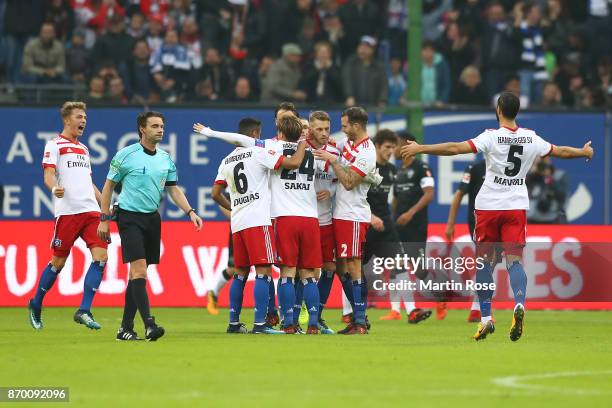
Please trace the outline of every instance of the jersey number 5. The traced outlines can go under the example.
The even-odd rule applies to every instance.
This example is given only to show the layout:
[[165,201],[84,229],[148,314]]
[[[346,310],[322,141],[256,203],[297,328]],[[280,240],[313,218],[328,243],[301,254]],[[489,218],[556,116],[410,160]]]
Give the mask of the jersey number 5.
[[234,178],[234,182],[238,193],[243,194],[248,190],[248,181],[246,175],[243,171],[244,171],[244,162],[239,162],[234,168],[233,174]]
[[[304,158],[298,170],[300,174],[307,174],[307,181],[312,181],[314,177],[315,172],[314,167],[314,156],[311,151],[306,151]],[[284,169],[282,170],[280,178],[284,180],[296,180],[296,173],[294,170]],[[283,156],[289,156],[295,154],[295,149],[283,149]]]
[[510,177],[514,177],[519,173],[522,163],[521,159],[517,155],[519,156],[523,154],[523,145],[511,145],[508,153],[507,162],[514,164],[511,168],[509,166],[505,168],[504,172],[506,176]]

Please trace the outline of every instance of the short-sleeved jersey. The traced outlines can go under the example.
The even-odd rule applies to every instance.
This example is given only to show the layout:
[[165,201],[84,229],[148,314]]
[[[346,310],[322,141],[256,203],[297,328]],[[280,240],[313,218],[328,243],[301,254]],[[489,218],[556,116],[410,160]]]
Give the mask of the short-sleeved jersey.
[[468,224],[470,232],[470,236],[473,236],[473,232],[475,227],[475,217],[474,213],[475,207],[475,201],[478,193],[485,179],[486,171],[486,164],[484,160],[480,160],[472,163],[465,169],[460,183],[458,189],[459,190],[468,195]]
[[[420,160],[416,158],[409,166],[401,167],[398,169],[394,185],[394,194],[396,201],[396,217],[407,211],[417,203],[424,194],[423,189],[427,187],[434,187],[435,183],[433,175],[428,165]],[[407,226],[424,226],[428,224],[428,213],[427,206],[415,214]]]
[[177,172],[176,167],[169,154],[158,147],[154,152],[149,150],[139,143],[135,143],[118,151],[111,161],[110,168],[107,179],[123,185],[118,199],[119,207],[124,210],[143,213],[151,213],[158,210],[165,187],[177,184]]
[[237,148],[222,160],[214,183],[228,186],[231,205],[231,231],[234,233],[248,228],[271,225],[270,209],[271,205],[271,195],[269,183],[270,179],[270,170],[274,170],[279,168],[284,158],[281,154],[272,149],[264,149],[260,147],[251,147],[247,148]]
[[[330,198],[323,200],[317,202],[318,217],[320,226],[323,226],[332,224],[333,198],[335,194],[337,186],[337,177],[333,169],[329,164],[329,162],[321,160],[316,160],[315,165],[315,193],[326,190],[330,192],[331,194]],[[329,144],[320,148],[334,155],[340,157],[339,149]]]
[[376,166],[383,179],[379,185],[372,185],[368,191],[367,200],[370,205],[372,213],[386,222],[390,221],[391,217],[391,212],[389,206],[389,195],[395,180],[397,169],[392,163],[389,162],[381,165],[377,163]]
[[89,152],[86,146],[78,141],[73,142],[61,135],[47,142],[44,152],[42,162],[43,168],[55,168],[58,186],[64,187],[65,191],[63,198],[54,198],[54,210],[55,216],[84,213],[95,211],[99,212],[100,208],[96,200],[91,173],[91,168]]
[[[338,183],[336,194],[336,201],[334,211],[333,218],[361,222],[371,222],[371,213],[370,206],[367,201],[367,194],[371,184],[362,182],[351,190],[347,190],[341,183]],[[375,170],[376,166],[376,153],[374,144],[367,138],[356,144],[347,140],[337,146],[341,152],[341,165],[363,177]]]
[[[279,169],[271,174],[270,183],[272,198],[271,217],[275,218],[283,216],[297,216],[317,218],[317,204],[315,186],[315,158],[310,149],[307,149],[304,159],[298,169],[291,170],[285,169]],[[265,149],[273,150],[282,155],[289,157],[293,155],[297,149],[297,143],[288,142],[276,139],[267,139],[265,142]]]
[[485,131],[477,137],[468,141],[474,153],[482,152],[486,162],[486,174],[484,183],[477,196],[475,204],[475,209],[486,210],[500,210],[529,209],[529,203],[528,192],[525,181],[526,175],[537,157],[544,157],[552,152],[553,145],[545,141],[532,130],[521,128],[511,129],[503,127],[498,129]]

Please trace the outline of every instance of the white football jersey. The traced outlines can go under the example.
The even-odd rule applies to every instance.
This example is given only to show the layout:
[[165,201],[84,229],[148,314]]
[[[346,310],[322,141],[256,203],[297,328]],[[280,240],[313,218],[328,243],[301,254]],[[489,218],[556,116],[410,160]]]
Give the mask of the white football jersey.
[[511,129],[503,127],[498,129],[487,130],[475,138],[468,141],[474,153],[482,152],[486,162],[486,174],[485,179],[475,201],[475,208],[482,210],[502,210],[529,209],[529,201],[528,192],[525,180],[527,174],[537,157],[544,157],[552,152],[553,145],[545,141],[532,130],[521,128]]
[[61,135],[47,142],[45,148],[42,162],[43,168],[51,167],[56,169],[57,184],[65,189],[64,197],[60,198],[53,197],[55,216],[93,212],[100,212],[100,208],[96,200],[92,178],[90,159],[88,148],[83,144],[79,142],[74,143]]
[[228,185],[231,205],[231,229],[233,233],[252,227],[271,225],[270,211],[271,203],[271,197],[269,184],[270,170],[274,170],[279,168],[284,158],[282,154],[270,149],[264,149],[260,147],[253,147],[243,148],[239,147],[221,161],[215,183],[216,184]]
[[[367,222],[371,222],[371,212],[370,207],[367,201],[367,194],[371,184],[362,181],[359,185],[355,186],[351,191],[345,189],[342,183],[338,182],[335,206],[332,218],[352,221]],[[341,164],[350,171],[353,171],[363,177],[372,172],[376,169],[376,151],[373,143],[368,138],[356,144],[348,140],[338,144],[338,148],[341,152]]]
[[[317,202],[317,206],[319,225],[323,226],[332,224],[333,198],[335,194],[337,186],[337,177],[333,169],[327,161],[320,160],[316,160],[315,165],[315,193],[326,190],[330,192],[331,194],[330,198],[323,200]],[[339,157],[341,152],[334,146],[329,144],[320,148]],[[311,145],[312,149],[316,149],[315,147]]]
[[[270,183],[270,187],[272,194],[271,218],[275,218],[283,216],[297,216],[317,218],[317,204],[315,188],[314,184],[315,180],[315,160],[311,150],[307,148],[304,159],[300,167],[294,170],[282,169],[277,170],[271,174]],[[289,157],[293,155],[297,149],[297,143],[290,142],[274,139],[267,139],[265,142],[265,149],[270,149],[275,151],[282,155]]]

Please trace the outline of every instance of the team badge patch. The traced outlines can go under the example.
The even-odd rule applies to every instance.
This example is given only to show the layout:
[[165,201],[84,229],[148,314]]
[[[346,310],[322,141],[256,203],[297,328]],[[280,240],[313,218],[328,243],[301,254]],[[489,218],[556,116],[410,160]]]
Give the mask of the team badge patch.
[[274,155],[277,153],[273,150],[268,150],[268,152],[270,155]]
[[62,243],[62,240],[58,238],[54,238],[52,242],[52,247],[55,248],[61,247]]

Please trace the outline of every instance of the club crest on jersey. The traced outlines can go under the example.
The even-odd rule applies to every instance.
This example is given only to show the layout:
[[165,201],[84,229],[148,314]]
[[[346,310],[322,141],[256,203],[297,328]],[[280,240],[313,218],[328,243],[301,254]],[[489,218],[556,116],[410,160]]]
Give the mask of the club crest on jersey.
[[115,172],[119,172],[120,164],[118,160],[115,159],[111,161],[110,165],[110,169]]
[[367,162],[366,160],[362,158],[363,159],[359,159],[356,164],[357,164],[358,167],[365,168],[367,166]]
[[414,176],[414,172],[413,169],[408,169],[407,173],[407,177],[410,178],[412,178]]
[[274,155],[277,153],[273,150],[268,150],[268,152],[270,155]]
[[54,238],[52,242],[52,246],[53,248],[57,248],[61,247],[62,243],[62,240],[58,238]]
[[46,151],[48,152],[45,152],[44,157],[45,158],[49,158],[50,156],[50,152]]

